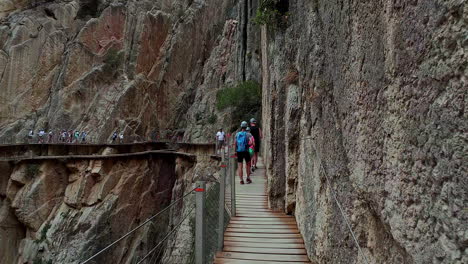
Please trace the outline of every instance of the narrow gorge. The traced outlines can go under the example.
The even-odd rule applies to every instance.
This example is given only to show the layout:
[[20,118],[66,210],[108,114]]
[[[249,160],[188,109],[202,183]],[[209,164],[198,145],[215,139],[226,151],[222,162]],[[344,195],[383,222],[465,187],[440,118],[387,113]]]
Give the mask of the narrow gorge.
[[[468,263],[468,116],[466,112],[468,85],[468,2],[464,0],[148,0],[0,0],[0,264],[78,263],[189,191],[198,179],[219,178],[217,158],[212,157],[212,144],[219,127],[232,134],[244,119],[257,118],[263,131],[261,152],[268,181],[268,207],[295,217],[311,263],[425,263],[457,264]],[[96,263],[131,263],[131,259],[145,254],[141,248],[176,223],[188,208],[184,205],[171,212],[160,225],[142,231],[104,256]],[[87,131],[93,146],[44,146],[28,143],[28,131],[49,130]],[[193,242],[191,226],[186,224],[160,258],[161,263],[189,263]],[[221,102],[222,91],[238,90],[237,102]],[[125,134],[126,144],[110,144],[114,131]],[[187,144],[141,143],[173,137]],[[241,88],[258,91],[258,97],[243,94]]]

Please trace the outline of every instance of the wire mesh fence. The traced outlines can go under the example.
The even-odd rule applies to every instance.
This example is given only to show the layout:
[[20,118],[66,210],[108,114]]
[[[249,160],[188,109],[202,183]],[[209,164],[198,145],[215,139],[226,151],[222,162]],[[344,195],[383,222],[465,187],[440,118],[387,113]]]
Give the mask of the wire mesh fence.
[[102,241],[109,243],[101,248],[96,248],[90,249],[90,252],[96,252],[92,256],[88,256],[79,262],[83,264],[113,263],[118,259],[120,263],[141,264],[145,264],[164,263],[163,258],[166,251],[168,242],[171,237],[175,235],[181,226],[189,222],[193,217],[195,211],[194,196],[195,192],[192,190],[180,198],[174,201],[156,214],[149,217],[141,224],[127,227],[122,226],[116,228],[126,229],[129,231],[119,237],[112,237],[113,230],[107,234],[102,236]]

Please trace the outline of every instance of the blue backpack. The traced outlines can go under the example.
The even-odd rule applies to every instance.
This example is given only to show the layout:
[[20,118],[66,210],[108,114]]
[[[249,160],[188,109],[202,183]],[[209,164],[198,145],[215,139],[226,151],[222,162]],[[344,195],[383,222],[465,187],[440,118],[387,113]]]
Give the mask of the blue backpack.
[[237,134],[236,143],[237,141],[237,152],[244,152],[248,151],[248,141],[247,132],[243,131],[242,131]]

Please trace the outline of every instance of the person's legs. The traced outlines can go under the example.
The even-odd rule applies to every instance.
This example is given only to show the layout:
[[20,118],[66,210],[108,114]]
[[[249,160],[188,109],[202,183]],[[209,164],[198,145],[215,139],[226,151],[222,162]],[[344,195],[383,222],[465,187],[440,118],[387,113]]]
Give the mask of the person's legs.
[[238,175],[240,179],[241,183],[243,183],[243,162],[239,162],[241,163],[238,163]]
[[248,152],[246,152],[246,167],[247,179],[247,183],[251,183],[252,182],[250,178],[251,172],[251,160],[250,153]]
[[244,184],[243,177],[243,161],[245,158],[243,154],[245,153],[241,152],[237,152],[238,169],[238,171],[237,172],[240,179],[240,183],[243,184]]

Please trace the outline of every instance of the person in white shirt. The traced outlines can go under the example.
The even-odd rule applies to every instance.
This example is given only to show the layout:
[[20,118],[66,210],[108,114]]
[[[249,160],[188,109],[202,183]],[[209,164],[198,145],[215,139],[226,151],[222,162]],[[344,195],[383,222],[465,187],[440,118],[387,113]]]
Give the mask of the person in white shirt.
[[225,140],[225,132],[221,129],[219,129],[216,135],[217,144],[218,148],[218,150],[222,148],[224,146]]

